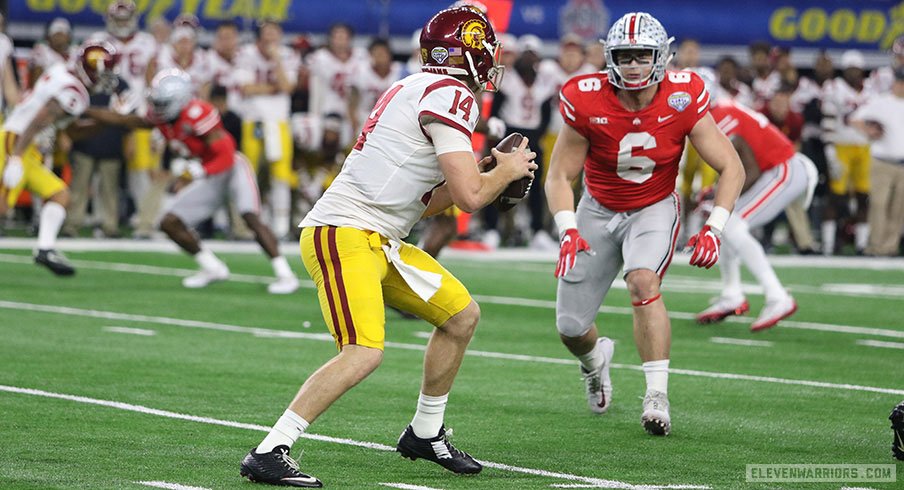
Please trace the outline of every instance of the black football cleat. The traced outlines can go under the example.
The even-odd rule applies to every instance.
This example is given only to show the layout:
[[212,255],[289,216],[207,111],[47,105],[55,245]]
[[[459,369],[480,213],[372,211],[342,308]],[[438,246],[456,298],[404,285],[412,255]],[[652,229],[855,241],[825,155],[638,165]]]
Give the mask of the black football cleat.
[[404,457],[414,460],[421,458],[437,463],[446,469],[457,474],[477,474],[483,469],[482,465],[468,454],[455,448],[449,440],[450,428],[448,435],[444,426],[440,430],[438,436],[428,439],[421,439],[415,435],[410,424],[401,435],[398,441],[396,450]]
[[894,435],[894,439],[892,447],[892,453],[896,459],[904,461],[904,402],[902,402],[894,408],[889,417]]
[[59,276],[71,276],[75,274],[75,269],[64,255],[53,249],[48,249],[44,250],[40,250],[35,254],[34,259],[35,263],[46,267]]
[[240,474],[253,482],[282,486],[310,488],[322,488],[324,484],[318,479],[299,471],[298,463],[290,457],[288,446],[280,445],[270,452],[261,454],[256,453],[256,448],[251,450],[245,457],[241,464]]

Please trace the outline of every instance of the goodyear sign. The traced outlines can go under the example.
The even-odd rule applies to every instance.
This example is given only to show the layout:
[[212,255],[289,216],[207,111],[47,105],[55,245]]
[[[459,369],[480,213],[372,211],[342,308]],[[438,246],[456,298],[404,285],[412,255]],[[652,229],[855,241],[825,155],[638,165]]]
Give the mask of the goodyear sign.
[[[693,38],[708,44],[745,45],[757,40],[767,40],[781,45],[838,48],[887,49],[895,37],[904,34],[904,0],[762,0],[743,2],[731,2],[723,0],[645,0],[641,7],[633,0],[485,0],[511,3],[509,30],[516,34],[533,33],[545,39],[555,39],[567,32],[577,32],[589,39],[604,36],[610,22],[631,11],[642,8],[660,19],[667,31],[678,39]],[[183,12],[195,13],[208,28],[225,19],[248,19],[273,18],[283,22],[286,30],[292,32],[324,32],[331,23],[344,22],[353,26],[359,34],[408,36],[438,10],[451,4],[453,0],[136,0],[140,13],[147,18],[161,16],[170,19]],[[102,17],[109,0],[18,0],[8,3],[11,22],[44,23],[56,16],[64,16],[79,26],[102,25]]]

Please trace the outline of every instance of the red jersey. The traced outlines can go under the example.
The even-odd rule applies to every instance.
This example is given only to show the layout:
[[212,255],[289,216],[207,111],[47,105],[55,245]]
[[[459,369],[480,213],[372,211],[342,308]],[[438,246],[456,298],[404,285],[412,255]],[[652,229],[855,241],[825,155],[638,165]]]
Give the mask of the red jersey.
[[796,154],[796,149],[788,138],[762,114],[729,100],[721,100],[714,104],[711,110],[718,127],[730,138],[736,136],[743,138],[753,151],[754,156],[761,171],[765,171],[787,161]]
[[669,72],[661,83],[651,103],[645,108],[635,112],[625,109],[617,98],[615,88],[604,73],[576,76],[565,83],[560,94],[560,111],[565,122],[589,141],[589,149],[584,165],[586,185],[591,195],[606,208],[619,212],[642,208],[660,201],[674,191],[686,137],[697,122],[708,113],[709,95],[697,74],[685,71]]
[[[195,98],[185,106],[180,114],[174,122],[156,124],[158,128],[169,143],[171,148],[181,157],[194,157],[199,158],[207,174],[211,175],[228,170],[234,164],[235,142],[231,135],[224,129],[218,111],[209,103]],[[216,141],[220,144],[208,144],[204,137],[218,128],[222,130],[220,139],[228,139],[224,142]]]

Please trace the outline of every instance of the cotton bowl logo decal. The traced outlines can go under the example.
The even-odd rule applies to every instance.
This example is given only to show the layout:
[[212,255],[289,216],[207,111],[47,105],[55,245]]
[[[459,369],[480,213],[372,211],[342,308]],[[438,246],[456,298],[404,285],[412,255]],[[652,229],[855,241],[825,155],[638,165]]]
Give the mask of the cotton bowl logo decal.
[[461,31],[461,41],[467,46],[473,48],[482,48],[486,35],[486,24],[479,20],[470,20],[463,25]]
[[689,93],[685,92],[675,92],[668,97],[668,105],[681,112],[691,103],[691,97]]
[[437,63],[442,64],[449,58],[449,54],[446,48],[442,47],[434,47],[431,52],[431,58],[437,62]]

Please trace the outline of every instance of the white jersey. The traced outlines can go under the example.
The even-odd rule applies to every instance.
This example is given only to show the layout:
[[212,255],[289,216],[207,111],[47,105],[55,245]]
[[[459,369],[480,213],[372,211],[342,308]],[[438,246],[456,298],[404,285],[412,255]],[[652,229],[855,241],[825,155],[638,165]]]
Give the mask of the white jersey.
[[52,66],[40,76],[34,87],[16,107],[7,119],[3,127],[4,131],[10,132],[21,135],[50,100],[56,100],[67,115],[47,128],[63,129],[73,120],[84,112],[89,107],[89,94],[82,82],[62,64],[57,64]]
[[325,48],[321,48],[309,55],[306,62],[311,74],[311,86],[309,102],[310,111],[315,114],[324,115],[333,113],[345,116],[347,112],[347,90],[350,85],[351,78],[361,65],[369,65],[367,53],[360,49],[353,49],[351,56],[345,61],[338,59],[332,52]]
[[[9,63],[12,57],[13,51],[13,45],[10,39],[6,34],[0,33],[0,83],[2,83],[5,69],[11,65]],[[0,112],[5,108],[5,96],[0,93]]]
[[[573,77],[581,75],[593,73],[599,71],[592,65],[586,63],[573,73],[566,73],[557,60],[550,59],[543,59],[538,66],[537,82],[543,84],[548,84],[554,88],[554,93],[558,93],[566,81]],[[564,124],[562,117],[556,105],[551,112],[551,118],[548,132],[558,133]],[[506,68],[506,74],[503,78],[503,83],[505,83],[505,77],[509,76],[515,70]]]
[[[821,102],[824,90],[822,85],[815,81],[807,77],[800,77],[797,87],[793,93],[790,100],[791,104],[791,109],[796,112],[803,114],[806,106],[815,100]],[[805,121],[802,133],[802,139],[805,140],[821,137],[823,131],[821,126],[818,122],[810,121]]]
[[[252,43],[242,47],[237,56],[236,64],[239,68],[237,81],[238,85],[272,83],[276,82],[275,63],[264,56],[256,44]],[[267,122],[285,122],[289,120],[291,107],[291,95],[284,93],[257,95],[246,97],[243,117],[247,120]],[[286,46],[280,46],[279,50],[280,64],[286,78],[292,82],[297,81],[300,62],[298,55],[290,48]]]
[[397,82],[380,98],[354,149],[347,157],[340,173],[299,226],[340,226],[376,231],[389,239],[401,239],[408,235],[412,227],[421,217],[429,201],[432,190],[444,180],[433,143],[426,133],[425,126],[433,122],[439,122],[461,131],[470,139],[479,117],[480,108],[473,93],[461,82],[450,76],[419,72]]
[[515,70],[511,70],[503,77],[499,93],[505,95],[505,103],[500,107],[498,117],[504,121],[507,126],[528,129],[538,129],[541,123],[542,105],[548,102],[550,98],[556,95],[561,85],[556,80],[549,77],[542,77],[538,75],[535,81],[531,86],[527,86],[523,79]]
[[156,57],[159,49],[157,41],[151,34],[143,32],[137,32],[132,36],[126,39],[119,39],[106,32],[100,32],[95,35],[112,44],[120,52],[121,60],[118,66],[119,75],[128,83],[131,91],[142,96],[138,98],[142,99],[147,87],[147,72],[150,61]]
[[884,66],[876,69],[867,80],[866,84],[874,94],[890,92],[895,79],[894,70],[891,66]]
[[196,95],[199,93],[201,88],[211,82],[213,74],[208,58],[208,54],[204,49],[198,48],[194,50],[187,66],[184,66],[177,62],[174,51],[170,45],[166,45],[161,48],[157,56],[156,64],[157,72],[168,69],[179,69],[189,75]]
[[824,138],[827,143],[833,143],[845,145],[868,145],[868,139],[860,132],[847,124],[848,117],[859,107],[865,104],[869,97],[869,91],[865,88],[859,91],[850,86],[843,78],[837,77],[826,82],[824,88],[822,103]]
[[887,161],[896,162],[904,160],[904,120],[901,116],[904,112],[904,99],[889,93],[884,93],[873,97],[868,102],[853,113],[851,119],[877,122],[882,125],[884,131],[882,137],[872,142],[871,152],[874,157]]
[[771,99],[781,86],[781,75],[776,71],[772,71],[765,77],[754,76],[751,86],[756,104],[764,103]]
[[45,43],[38,43],[33,47],[31,55],[33,65],[46,71],[50,66],[61,63],[65,64],[74,59],[77,48],[74,46],[70,46],[65,55],[60,54]]
[[237,56],[234,56],[232,60],[227,60],[214,49],[210,49],[207,56],[211,72],[211,84],[224,87],[227,92],[227,108],[240,117],[244,117],[244,101],[241,92],[241,87],[239,83]]
[[[368,63],[359,65],[350,80],[350,86],[357,90],[359,97],[357,110],[358,124],[363,124],[371,112],[377,100],[393,83],[401,78],[402,65],[397,62],[393,62],[388,73],[385,77],[381,76],[375,72],[372,65]],[[359,132],[361,128],[352,128],[355,133]]]

